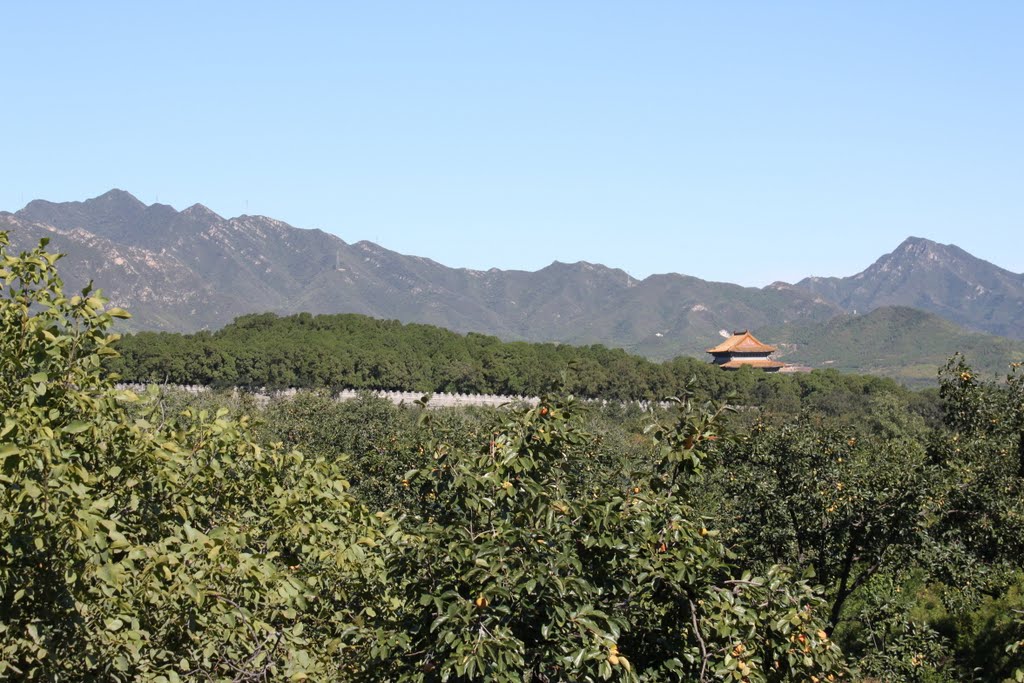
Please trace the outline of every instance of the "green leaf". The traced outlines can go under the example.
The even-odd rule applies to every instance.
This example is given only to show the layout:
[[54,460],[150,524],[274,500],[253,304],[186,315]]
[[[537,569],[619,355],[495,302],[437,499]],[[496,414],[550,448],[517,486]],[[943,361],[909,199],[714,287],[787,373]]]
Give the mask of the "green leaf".
[[78,434],[90,428],[90,423],[79,420],[74,420],[64,427],[62,431],[68,434]]
[[[113,564],[108,562],[98,569],[96,573],[97,576],[106,583],[112,586],[117,586],[120,582],[120,574],[117,568]],[[186,589],[189,587],[186,584]]]

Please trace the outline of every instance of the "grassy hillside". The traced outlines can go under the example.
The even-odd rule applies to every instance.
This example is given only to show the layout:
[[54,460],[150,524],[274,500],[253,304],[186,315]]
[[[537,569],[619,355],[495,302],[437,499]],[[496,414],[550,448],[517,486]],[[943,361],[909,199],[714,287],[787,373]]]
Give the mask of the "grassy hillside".
[[776,357],[789,363],[802,364],[817,368],[833,368],[844,371],[884,375],[912,385],[934,383],[937,369],[955,352],[963,353],[976,369],[989,375],[1004,375],[1010,363],[1024,361],[1024,342],[965,330],[937,316],[907,307],[882,307],[866,315],[843,315],[824,323],[805,325],[786,325],[758,329],[757,334],[764,341],[780,347]]

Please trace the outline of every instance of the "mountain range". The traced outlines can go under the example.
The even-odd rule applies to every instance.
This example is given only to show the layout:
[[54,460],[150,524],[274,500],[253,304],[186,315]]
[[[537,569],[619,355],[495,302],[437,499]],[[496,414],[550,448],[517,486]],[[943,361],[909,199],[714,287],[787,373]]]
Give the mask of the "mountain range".
[[[598,264],[555,262],[539,271],[453,269],[426,258],[398,254],[366,240],[352,244],[320,230],[299,229],[263,215],[224,218],[198,203],[180,212],[164,204],[147,205],[123,190],[113,190],[83,202],[33,201],[14,213],[0,212],[0,230],[8,231],[16,248],[29,249],[43,237],[51,238],[51,248],[66,253],[61,273],[72,288],[93,280],[115,304],[133,312],[130,328],[184,331],[219,328],[241,314],[256,312],[364,313],[375,317],[433,324],[460,332],[476,331],[508,339],[617,346],[659,360],[682,354],[699,355],[718,340],[721,331],[743,328],[770,331],[783,359],[817,365],[825,362],[807,341],[841,323],[858,325],[859,315],[890,306],[911,307],[974,331],[1024,340],[1024,275],[1009,272],[955,247],[911,237],[859,274],[847,278],[818,277],[754,288],[667,273],[636,280],[623,271]],[[929,324],[932,332],[962,346],[966,331]]]
[[1013,273],[974,256],[954,245],[942,245],[923,238],[909,237],[892,253],[883,256],[865,270],[851,277],[812,277],[799,281],[794,287],[840,306],[848,313],[866,312],[885,306],[907,306],[930,312],[972,330],[1024,340],[1024,275]]

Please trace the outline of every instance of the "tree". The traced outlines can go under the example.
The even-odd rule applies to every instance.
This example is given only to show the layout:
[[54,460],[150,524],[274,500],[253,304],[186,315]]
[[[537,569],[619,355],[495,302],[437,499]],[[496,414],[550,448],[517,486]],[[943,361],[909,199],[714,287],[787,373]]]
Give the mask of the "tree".
[[360,645],[357,620],[385,599],[374,549],[384,529],[352,499],[338,463],[257,445],[250,436],[248,423],[200,411],[165,419],[154,401],[131,418],[125,406],[149,400],[118,390],[101,366],[113,354],[117,335],[108,332],[113,319],[127,316],[88,287],[79,295],[66,297],[55,266],[58,256],[45,252],[45,241],[29,254],[9,255],[6,234],[0,233],[0,405],[3,411],[0,442],[0,680],[172,680],[199,676],[244,680],[348,677],[361,661],[349,653]]
[[921,445],[911,439],[860,440],[850,431],[818,426],[806,419],[778,427],[756,425],[750,436],[734,445],[723,458],[716,476],[724,490],[724,509],[719,513],[722,520],[736,520],[733,538],[754,554],[765,556],[766,561],[812,570],[830,598],[829,632],[839,624],[847,600],[878,573],[901,565],[921,545],[935,477]]
[[743,570],[740,562],[686,503],[686,490],[699,482],[699,465],[716,435],[718,411],[683,400],[679,420],[658,431],[664,459],[652,477],[630,482],[624,489],[607,486],[576,496],[570,495],[581,452],[586,452],[592,438],[579,427],[579,406],[570,398],[548,395],[536,407],[511,416],[507,423],[475,448],[452,448],[447,438],[432,443],[429,465],[407,473],[405,482],[423,498],[422,515],[410,530],[411,542],[396,550],[389,563],[391,576],[401,577],[401,609],[380,622],[373,678],[404,681],[470,681],[723,680],[774,681],[843,675],[842,655],[824,631],[824,605],[809,587],[780,567],[771,567],[761,578]]

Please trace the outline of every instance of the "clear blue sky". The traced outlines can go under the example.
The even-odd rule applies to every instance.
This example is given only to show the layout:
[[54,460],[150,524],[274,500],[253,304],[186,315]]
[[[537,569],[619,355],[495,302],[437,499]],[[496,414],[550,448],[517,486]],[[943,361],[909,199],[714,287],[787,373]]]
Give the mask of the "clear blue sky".
[[624,268],[636,277],[671,271],[756,286],[816,274],[852,275],[911,234],[954,244],[1018,273],[1024,267],[1024,2],[384,2],[264,3],[250,2],[39,2],[7,2],[0,8],[3,103],[0,107],[0,209],[15,210],[31,199],[81,200],[115,187],[180,209],[198,201],[226,216],[257,213],[332,232],[351,242],[365,239],[453,266],[537,269],[553,261],[586,260]]

